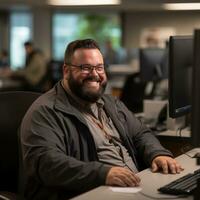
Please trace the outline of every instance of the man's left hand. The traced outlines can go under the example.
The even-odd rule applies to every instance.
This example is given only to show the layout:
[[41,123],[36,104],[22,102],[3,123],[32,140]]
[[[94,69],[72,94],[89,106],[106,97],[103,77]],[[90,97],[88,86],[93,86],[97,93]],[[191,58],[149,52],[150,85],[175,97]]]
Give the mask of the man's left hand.
[[164,174],[172,173],[173,174],[180,173],[183,169],[179,163],[174,159],[168,156],[158,156],[154,158],[151,165],[152,171],[152,172],[156,172],[160,170],[162,170]]

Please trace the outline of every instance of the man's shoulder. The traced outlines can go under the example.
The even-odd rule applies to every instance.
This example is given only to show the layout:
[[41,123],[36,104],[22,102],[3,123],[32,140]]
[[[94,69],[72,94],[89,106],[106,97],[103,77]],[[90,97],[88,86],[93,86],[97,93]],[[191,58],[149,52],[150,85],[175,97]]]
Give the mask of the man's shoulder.
[[34,109],[32,110],[38,110],[39,108],[46,107],[53,108],[53,105],[55,101],[56,95],[55,89],[53,87],[52,89],[46,92],[47,93],[40,94],[42,95],[38,97],[34,102],[31,107]]
[[108,109],[108,106],[111,110],[111,108],[115,108],[116,109],[121,111],[119,112],[125,112],[127,114],[129,111],[122,101],[117,97],[107,94],[106,94],[102,96],[103,101],[104,99],[105,104],[107,107]]
[[102,97],[103,100],[112,101],[116,101],[117,99],[117,98],[109,94],[104,94]]
[[121,108],[122,104],[121,106],[121,100],[120,102],[119,98],[116,97],[108,94],[104,94],[102,97],[103,100],[107,108],[108,106],[111,110],[111,108],[116,108],[114,109],[118,108],[117,109]]

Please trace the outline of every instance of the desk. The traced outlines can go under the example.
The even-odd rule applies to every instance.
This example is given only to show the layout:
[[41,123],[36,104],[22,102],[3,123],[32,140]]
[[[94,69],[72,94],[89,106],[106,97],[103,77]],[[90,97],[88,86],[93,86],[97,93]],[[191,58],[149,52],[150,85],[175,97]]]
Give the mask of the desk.
[[13,80],[9,78],[0,77],[0,91],[14,90],[21,89],[22,85],[22,82],[17,80]]
[[157,134],[156,135],[160,142],[164,147],[168,149],[172,152],[174,156],[178,156],[187,151],[191,149],[192,148],[191,143],[190,130],[186,129],[183,129],[180,135],[179,131],[168,130],[161,132]]
[[182,128],[181,133],[180,135],[179,131],[172,130],[168,130],[158,133],[159,136],[164,136],[177,137],[190,138],[191,136],[191,132],[187,127],[186,129],[183,129]]
[[[159,131],[159,126],[158,124],[158,129],[153,131],[154,135],[158,138],[161,144],[166,148],[172,152],[175,157],[176,157],[189,150],[192,149],[191,142],[191,132],[189,128],[189,127],[182,129],[180,130],[182,131],[171,130]],[[149,126],[145,120],[145,113],[137,113],[136,116],[148,126]]]
[[[188,173],[192,172],[200,167],[196,165],[195,159],[188,156],[189,154],[190,156],[194,155],[199,149],[193,149],[187,153],[188,155],[186,155],[184,154],[176,158],[179,162],[184,167],[184,171],[183,171],[179,174],[174,175],[172,174],[167,174],[167,175],[159,173],[153,173],[148,169],[144,170],[139,173],[138,174],[141,179],[141,183],[142,193],[116,193],[111,191],[108,186],[101,186],[88,192],[74,198],[72,199],[75,200],[94,200],[92,199],[99,200],[147,200],[159,198],[161,199],[168,198],[176,197],[177,196],[161,194],[156,190],[160,187]],[[192,195],[187,197],[180,198],[176,198],[174,199],[183,200],[191,200],[193,199]],[[143,193],[151,196],[152,198],[143,195],[142,192]]]

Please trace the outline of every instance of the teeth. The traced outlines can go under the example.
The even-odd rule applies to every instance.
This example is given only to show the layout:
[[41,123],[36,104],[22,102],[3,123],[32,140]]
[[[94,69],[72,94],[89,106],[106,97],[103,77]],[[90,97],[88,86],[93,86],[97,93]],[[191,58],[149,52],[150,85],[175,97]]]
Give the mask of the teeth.
[[99,82],[95,81],[86,81],[86,85],[87,84],[91,86],[99,86]]

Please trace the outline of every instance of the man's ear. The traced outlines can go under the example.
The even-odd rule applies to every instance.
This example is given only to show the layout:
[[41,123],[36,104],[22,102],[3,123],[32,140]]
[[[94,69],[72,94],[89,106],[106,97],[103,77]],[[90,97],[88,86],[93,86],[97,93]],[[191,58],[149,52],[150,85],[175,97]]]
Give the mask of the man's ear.
[[67,81],[69,74],[69,67],[65,64],[63,64],[63,75],[64,79],[66,79]]

